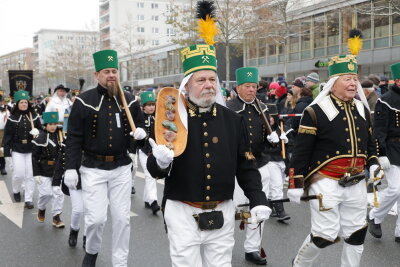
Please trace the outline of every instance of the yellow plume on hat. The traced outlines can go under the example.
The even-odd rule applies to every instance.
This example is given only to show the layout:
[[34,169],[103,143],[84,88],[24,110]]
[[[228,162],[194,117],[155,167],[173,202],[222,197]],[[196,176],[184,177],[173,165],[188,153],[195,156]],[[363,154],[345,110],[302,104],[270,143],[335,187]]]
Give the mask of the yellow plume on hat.
[[215,2],[205,0],[197,2],[197,13],[196,17],[198,18],[198,27],[197,29],[200,37],[209,45],[214,45],[215,41],[214,38],[218,33],[218,29],[216,25],[215,18],[215,8],[214,3]]
[[363,39],[362,33],[360,30],[356,29],[352,29],[349,34],[348,44],[348,48],[352,55],[357,56],[361,50],[362,48],[362,37]]

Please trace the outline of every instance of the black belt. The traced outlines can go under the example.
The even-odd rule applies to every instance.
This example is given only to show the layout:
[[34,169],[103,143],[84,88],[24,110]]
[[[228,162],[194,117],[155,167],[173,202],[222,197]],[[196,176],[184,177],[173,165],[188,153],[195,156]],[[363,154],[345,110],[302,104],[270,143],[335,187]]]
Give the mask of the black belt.
[[338,183],[343,187],[348,187],[357,184],[361,181],[365,179],[366,177],[364,172],[361,172],[361,173],[351,176],[350,174],[346,174],[341,178],[340,179]]
[[127,157],[127,155],[126,153],[115,155],[100,155],[93,153],[85,151],[84,154],[87,157],[101,161],[106,162],[113,162],[120,159]]

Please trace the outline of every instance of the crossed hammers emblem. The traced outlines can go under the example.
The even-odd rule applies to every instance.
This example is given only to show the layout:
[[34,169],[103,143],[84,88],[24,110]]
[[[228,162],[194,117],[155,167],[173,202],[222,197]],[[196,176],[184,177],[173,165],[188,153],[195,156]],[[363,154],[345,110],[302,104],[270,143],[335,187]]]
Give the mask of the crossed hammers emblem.
[[247,72],[247,77],[252,77],[252,72]]
[[108,61],[113,61],[113,56],[108,56]]
[[201,63],[205,63],[205,62],[209,63],[209,57],[207,56],[202,56],[203,62]]

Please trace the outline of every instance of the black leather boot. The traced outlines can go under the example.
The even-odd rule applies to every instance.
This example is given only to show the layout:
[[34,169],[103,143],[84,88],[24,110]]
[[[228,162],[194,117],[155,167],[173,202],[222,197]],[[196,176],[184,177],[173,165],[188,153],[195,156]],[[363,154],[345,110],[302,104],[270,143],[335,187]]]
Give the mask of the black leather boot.
[[97,254],[92,254],[86,253],[82,264],[82,267],[95,267],[96,265],[97,255],[99,254],[95,253]]
[[83,236],[83,248],[85,251],[86,245],[86,236]]
[[282,222],[290,219],[290,216],[285,212],[284,208],[283,203],[274,203],[275,210],[277,214],[277,221]]
[[16,202],[21,202],[21,194],[19,193],[14,193],[14,198]]
[[382,237],[382,233],[381,224],[376,224],[374,221],[374,219],[370,219],[368,214],[368,230],[372,236],[374,236],[376,238],[380,238]]
[[150,206],[152,211],[152,213],[155,215],[159,210],[160,212],[160,207],[157,202],[156,199],[155,202],[154,200]]
[[68,243],[70,247],[76,247],[77,243],[77,239],[79,231],[80,230],[75,230],[72,228],[71,227],[70,232]]
[[257,265],[267,265],[267,261],[266,258],[261,257],[260,253],[258,251],[254,251],[256,252],[245,253],[245,259],[248,261],[253,263]]

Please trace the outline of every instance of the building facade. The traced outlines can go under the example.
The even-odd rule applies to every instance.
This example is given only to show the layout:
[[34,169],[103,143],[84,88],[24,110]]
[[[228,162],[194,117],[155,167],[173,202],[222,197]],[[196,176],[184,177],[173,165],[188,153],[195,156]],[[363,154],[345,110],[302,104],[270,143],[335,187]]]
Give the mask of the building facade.
[[92,54],[99,49],[99,35],[97,31],[86,31],[46,29],[41,29],[33,36],[34,62],[34,85],[33,94],[48,94],[49,88],[53,88],[59,84],[63,84],[68,87],[73,88],[77,88],[79,83],[79,78],[83,77],[87,82],[85,85],[89,86],[94,84],[92,72],[94,71],[93,65]]
[[5,94],[9,94],[9,83],[8,70],[30,70],[34,69],[34,61],[33,48],[25,48],[0,56],[0,90],[4,90]]
[[353,27],[361,30],[364,37],[362,50],[358,57],[360,76],[366,76],[371,73],[390,76],[389,64],[400,61],[400,0],[369,0],[365,1],[325,0],[307,0],[303,1],[291,0],[292,5],[288,5],[286,12],[289,23],[290,33],[287,38],[285,44],[277,43],[274,39],[267,36],[250,41],[245,48],[245,56],[244,65],[258,67],[263,78],[272,79],[287,73],[286,80],[291,81],[296,77],[306,75],[312,71],[318,72],[322,80],[326,80],[328,76],[327,67],[317,68],[315,65],[317,61],[328,61],[330,56],[348,53],[347,42],[349,32]]

